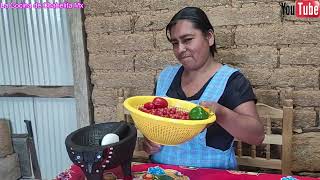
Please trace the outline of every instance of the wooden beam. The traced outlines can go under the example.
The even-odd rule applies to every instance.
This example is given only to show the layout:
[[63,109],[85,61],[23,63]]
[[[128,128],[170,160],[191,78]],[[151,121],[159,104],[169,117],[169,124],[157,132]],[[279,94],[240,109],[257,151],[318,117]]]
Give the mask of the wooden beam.
[[[71,50],[73,67],[74,83],[74,91],[76,102],[76,108],[78,124],[78,128],[89,125],[93,123],[93,107],[91,103],[90,104],[90,99],[91,95],[89,85],[90,80],[89,79],[89,71],[86,59],[85,49],[86,49],[84,37],[84,26],[82,17],[83,13],[83,9],[75,9],[67,11],[68,17],[68,22],[70,26]],[[77,2],[79,1],[73,0],[71,2]]]
[[[264,144],[269,144],[278,145],[282,145],[283,141],[282,143],[282,135],[274,134],[266,134],[263,142],[261,143]],[[239,140],[235,138],[234,141],[238,141],[239,143]]]
[[282,168],[282,174],[291,174],[291,165],[292,161],[291,160],[292,140],[293,133],[292,132],[293,123],[294,117],[293,104],[293,100],[286,99],[284,103],[286,105],[283,107],[284,115],[282,125],[282,138],[283,143],[282,150],[282,163],[283,161]]
[[252,158],[249,156],[243,156],[241,157],[237,157],[237,161],[239,165],[249,166],[256,167],[264,168],[277,169],[281,170],[281,160],[279,159],[270,159],[268,160],[264,158],[255,157],[257,158]]
[[282,140],[282,135],[273,134],[267,135],[266,133],[265,138],[262,144],[271,144],[278,145],[282,145],[283,141]]
[[33,97],[54,98],[67,98],[74,97],[74,90],[73,86],[0,86],[0,97]]

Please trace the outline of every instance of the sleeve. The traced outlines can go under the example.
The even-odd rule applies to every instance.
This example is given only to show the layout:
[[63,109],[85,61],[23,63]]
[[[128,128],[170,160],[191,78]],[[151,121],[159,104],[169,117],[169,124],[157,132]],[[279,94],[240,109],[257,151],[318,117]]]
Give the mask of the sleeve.
[[233,74],[229,79],[225,90],[219,101],[220,104],[223,105],[228,108],[233,110],[234,109],[241,104],[246,102],[251,101],[257,102],[257,99],[253,91],[253,89],[249,81],[244,75],[239,72]]

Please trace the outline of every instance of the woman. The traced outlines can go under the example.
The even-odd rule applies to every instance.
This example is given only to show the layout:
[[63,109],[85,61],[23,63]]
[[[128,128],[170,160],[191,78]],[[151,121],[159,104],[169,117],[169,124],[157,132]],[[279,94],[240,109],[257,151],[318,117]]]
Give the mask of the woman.
[[202,167],[229,169],[235,169],[237,165],[233,148],[233,140],[236,138],[244,142],[257,145],[262,143],[264,136],[263,126],[258,117],[255,104],[256,98],[249,82],[238,70],[214,61],[214,56],[216,49],[214,30],[207,16],[201,9],[194,7],[186,7],[178,12],[171,20],[166,28],[167,36],[173,47],[173,51],[175,56],[182,65],[166,67],[160,74],[157,82],[156,91],[156,96],[166,96],[191,101],[214,109],[217,117],[217,121],[207,128],[193,139],[185,143],[175,146],[161,146],[145,139],[144,146],[144,150],[151,155],[151,160],[157,163]]

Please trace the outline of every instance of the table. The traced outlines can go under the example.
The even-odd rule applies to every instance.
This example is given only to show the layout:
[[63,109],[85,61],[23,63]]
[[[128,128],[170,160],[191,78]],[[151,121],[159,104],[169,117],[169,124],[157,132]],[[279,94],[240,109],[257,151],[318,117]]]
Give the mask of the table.
[[[191,180],[211,180],[215,179],[224,180],[280,180],[281,178],[286,176],[278,174],[272,174],[260,173],[248,172],[228,170],[213,169],[205,168],[195,168],[178,166],[170,165],[157,164],[147,163],[133,163],[132,170],[134,175],[141,174],[146,171],[147,171],[149,167],[154,167],[158,166],[166,170],[174,170],[179,172],[187,177]],[[76,165],[72,165],[69,169],[64,172],[59,174],[60,175],[62,174],[68,177],[57,179],[62,180],[85,180],[85,177],[80,168]],[[316,178],[297,176],[292,176],[299,180],[320,180],[320,178]],[[120,167],[112,170],[117,176],[121,170]],[[124,178],[127,179],[129,178]]]
[[[171,169],[176,170],[187,176],[192,180],[211,180],[215,179],[224,180],[279,180],[283,177],[287,177],[286,176],[279,174],[271,174],[259,173],[238,171],[224,170],[215,169],[203,168],[192,168],[177,166],[169,165],[153,164],[149,163],[147,164],[136,164],[132,166],[132,171],[135,172],[148,171],[146,170],[150,167],[159,166],[164,169]],[[319,180],[320,178],[316,178],[297,176],[292,176],[300,180]]]

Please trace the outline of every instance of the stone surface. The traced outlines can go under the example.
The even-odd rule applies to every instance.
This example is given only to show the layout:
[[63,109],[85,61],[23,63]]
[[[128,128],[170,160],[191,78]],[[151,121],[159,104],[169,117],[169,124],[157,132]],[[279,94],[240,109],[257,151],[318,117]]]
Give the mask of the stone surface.
[[231,4],[227,1],[223,0],[199,0],[195,1],[191,0],[186,0],[182,1],[178,0],[169,0],[171,1],[165,0],[158,0],[154,1],[151,1],[151,5],[150,6],[152,10],[161,10],[165,9],[169,10],[173,10],[177,11],[182,8],[188,6],[204,7],[204,6],[208,7],[209,6],[213,7],[226,5]]
[[302,106],[310,107],[315,106],[320,106],[320,91],[294,91],[294,101],[293,101],[295,105]]
[[131,88],[146,87],[153,87],[154,83],[154,81],[155,73],[151,72],[145,73],[136,72],[138,73],[118,72],[108,72],[102,73],[103,72],[96,74],[92,74],[91,79],[94,85],[98,87],[98,88],[102,88],[106,87],[110,88],[131,87]]
[[0,158],[0,174],[1,180],[15,180],[21,177],[20,169],[19,164],[18,154],[14,153],[14,154],[9,155],[4,158]]
[[280,51],[280,64],[283,65],[310,65],[319,66],[320,64],[320,50],[319,52],[320,47],[291,47],[289,48],[281,48]]
[[232,28],[228,27],[214,27],[216,42],[217,47],[220,48],[230,47],[234,44],[233,40],[234,34],[232,30]]
[[265,68],[253,69],[255,68],[241,68],[241,72],[245,73],[244,74],[250,81],[253,86],[265,86],[269,84],[269,78],[271,77],[272,73],[273,72],[269,69]]
[[319,73],[318,70],[310,68],[282,68],[278,69],[275,69],[271,76],[270,81],[269,79],[270,84],[274,87],[286,87],[290,86],[290,87],[315,88],[319,87],[319,82],[314,80],[319,77]]
[[241,7],[242,8],[236,7],[220,6],[210,9],[207,13],[210,20],[214,26],[237,25],[261,24],[270,24],[279,23],[281,19],[280,20],[279,11],[279,5],[276,3],[270,4],[259,3],[255,4],[246,4]]
[[318,43],[320,39],[318,35],[320,32],[320,28],[314,25],[300,24],[295,24],[287,23],[282,26],[278,24],[267,25],[255,26],[248,26],[238,27],[236,31],[235,38],[235,43],[238,45],[263,45],[296,44],[303,44]]
[[313,43],[318,44],[320,40],[320,35],[319,37],[320,31],[320,26],[311,25],[307,24],[295,24],[293,25],[290,23],[286,24],[284,24],[282,32],[280,38],[280,44],[308,44]]
[[113,32],[118,31],[130,31],[131,29],[131,16],[125,15],[121,16],[115,17],[93,16],[94,17],[89,16],[86,18],[85,23],[85,31],[90,34],[101,34]]
[[115,90],[111,88],[104,89],[96,87],[93,90],[92,94],[93,104],[96,105],[106,105],[106,104],[110,106],[116,106],[118,102],[114,93]]
[[122,1],[114,0],[103,1],[97,0],[89,0],[84,2],[86,6],[84,10],[86,14],[91,15],[103,14],[110,13],[117,13],[130,12],[134,12],[148,10],[150,9],[150,0],[120,0]]
[[121,71],[126,72],[133,72],[134,70],[134,55],[124,55],[104,54],[100,54],[94,55],[96,54],[92,54],[90,55],[89,56],[89,66],[93,71],[102,70],[112,72],[117,72]]
[[153,44],[153,38],[152,34],[142,34],[120,35],[98,35],[90,34],[88,37],[87,41],[88,49],[89,53],[92,53],[97,54],[115,51],[135,51],[152,50],[154,49]]
[[276,90],[269,90],[259,89],[255,89],[254,91],[256,95],[258,102],[266,104],[273,107],[278,107],[279,105],[279,92]]
[[295,110],[294,123],[293,122],[294,128],[307,128],[316,126],[316,111],[308,110]]
[[233,65],[239,67],[246,67],[250,66],[262,68],[273,68],[277,66],[277,49],[273,47],[267,47],[260,47],[240,48],[223,50],[219,50],[216,57],[219,61],[225,63]]
[[96,0],[85,1],[86,6],[85,13],[90,15],[99,14],[114,13],[133,12],[146,11],[173,10],[178,11],[178,9],[188,6],[195,6],[199,7],[204,6],[209,6],[214,7],[220,5],[224,5],[231,4],[227,1],[223,0],[200,0],[196,1],[190,0],[181,1],[177,0],[169,0],[171,1],[163,0],[155,0],[157,1],[151,0],[124,0],[120,1],[114,0],[109,0],[105,2]]
[[172,17],[176,12],[170,11],[171,12],[163,13],[155,13],[151,15],[143,15],[139,16],[137,21],[135,25],[135,31],[143,31],[160,30],[164,30],[166,26],[169,22]]
[[275,45],[279,43],[280,39],[282,26],[275,24],[276,25],[271,25],[251,26],[241,26],[237,27],[235,34],[235,44],[238,45]]
[[319,150],[320,144],[320,132],[309,132],[311,133],[306,133],[294,135],[293,139],[292,152],[292,171],[320,171],[320,148]]
[[172,46],[170,42],[168,40],[166,36],[166,34],[165,30],[161,30],[163,31],[158,31],[155,36],[155,40],[156,48],[162,51],[167,50],[172,50]]
[[94,112],[94,119],[95,123],[102,123],[107,122],[118,121],[117,119],[116,110],[116,106],[112,106],[98,105],[99,106],[94,106],[95,111]]
[[167,51],[148,53],[141,53],[137,54],[134,58],[135,62],[135,70],[139,72],[152,71],[161,70],[165,67],[169,65],[177,64],[178,62],[175,57],[172,50],[167,50]]
[[251,1],[243,0],[232,0],[232,5],[236,7],[240,7],[244,4],[249,3],[262,3],[260,2],[267,3],[272,3],[281,2],[285,2],[282,0],[249,0]]

